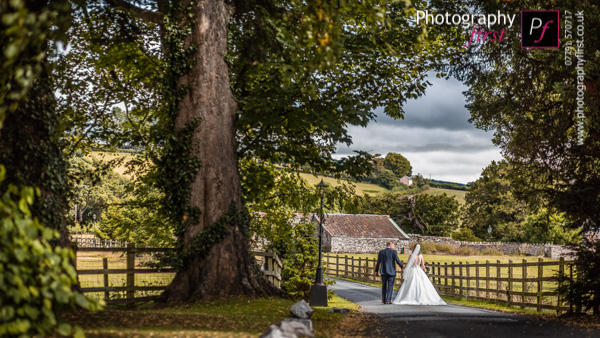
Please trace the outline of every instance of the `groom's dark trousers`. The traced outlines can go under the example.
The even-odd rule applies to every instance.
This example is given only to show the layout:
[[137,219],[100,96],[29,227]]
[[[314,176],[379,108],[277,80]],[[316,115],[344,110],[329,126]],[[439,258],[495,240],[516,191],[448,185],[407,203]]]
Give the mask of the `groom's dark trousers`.
[[396,251],[389,248],[380,251],[378,255],[378,259],[376,267],[376,271],[380,272],[382,280],[382,302],[391,302],[393,291],[393,287],[396,275],[396,264],[398,264],[402,269],[403,265],[399,259]]

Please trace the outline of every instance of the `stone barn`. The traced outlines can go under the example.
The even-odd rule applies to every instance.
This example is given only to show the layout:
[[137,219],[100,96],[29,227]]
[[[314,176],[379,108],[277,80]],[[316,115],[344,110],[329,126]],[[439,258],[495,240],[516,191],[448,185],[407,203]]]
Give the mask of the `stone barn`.
[[[393,241],[399,253],[401,248],[408,248],[409,242],[409,236],[387,215],[355,214],[324,214],[324,220],[323,251],[335,253],[376,253],[385,248],[388,241]],[[315,214],[313,220],[318,223],[318,215]]]

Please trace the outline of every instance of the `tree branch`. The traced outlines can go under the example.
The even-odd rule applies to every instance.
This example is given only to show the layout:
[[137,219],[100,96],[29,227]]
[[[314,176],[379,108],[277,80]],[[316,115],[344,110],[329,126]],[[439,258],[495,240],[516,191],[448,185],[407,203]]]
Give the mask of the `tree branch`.
[[107,3],[113,7],[116,8],[122,9],[128,12],[134,16],[143,20],[155,23],[162,26],[163,20],[162,14],[159,12],[155,12],[138,7],[132,4],[125,0],[106,0]]

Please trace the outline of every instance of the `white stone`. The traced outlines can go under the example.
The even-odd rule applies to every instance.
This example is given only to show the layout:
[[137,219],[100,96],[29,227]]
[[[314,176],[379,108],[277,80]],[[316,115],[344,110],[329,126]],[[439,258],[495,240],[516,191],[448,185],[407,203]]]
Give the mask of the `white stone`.
[[286,334],[309,337],[314,337],[312,323],[310,319],[286,318],[278,325],[285,335]]
[[313,315],[314,311],[305,300],[301,300],[290,307],[290,311],[293,316],[297,318],[304,319],[308,319]]

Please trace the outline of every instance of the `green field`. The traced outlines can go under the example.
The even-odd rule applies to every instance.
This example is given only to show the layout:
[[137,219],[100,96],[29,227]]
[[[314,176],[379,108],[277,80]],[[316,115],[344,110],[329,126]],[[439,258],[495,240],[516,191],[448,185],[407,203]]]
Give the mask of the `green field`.
[[121,176],[129,178],[130,175],[125,174],[127,170],[126,163],[132,159],[137,155],[133,153],[117,152],[92,152],[87,156],[94,159],[99,160],[103,162],[110,162],[110,161],[123,159],[120,164],[115,166],[112,170]]
[[423,193],[434,195],[440,195],[444,193],[448,194],[447,195],[455,197],[457,201],[461,204],[464,204],[467,191],[461,190],[446,189],[438,188],[431,188],[429,189],[424,191]]
[[365,183],[350,182],[342,180],[340,181],[334,178],[322,176],[317,176],[309,174],[301,173],[300,172],[300,176],[304,179],[311,185],[316,185],[323,179],[326,184],[333,186],[338,186],[344,183],[349,183],[355,186],[356,191],[358,195],[371,194],[378,194],[384,192],[392,192],[385,188],[375,184]]
[[[362,195],[367,194],[374,195],[386,192],[392,192],[392,191],[378,185],[369,183],[361,183],[346,181],[324,176],[302,173],[298,174],[311,185],[316,185],[323,179],[328,185],[337,186],[341,185],[343,183],[348,183],[354,186],[357,194]],[[124,159],[119,165],[115,166],[114,171],[118,174],[125,177],[130,177],[130,175],[126,175],[126,163],[132,159],[137,154],[120,152],[92,152],[89,157],[107,162],[119,159]],[[463,204],[466,191],[447,189],[435,188],[431,188],[423,192],[424,193],[435,195],[445,193],[450,196],[454,196],[459,203]]]

